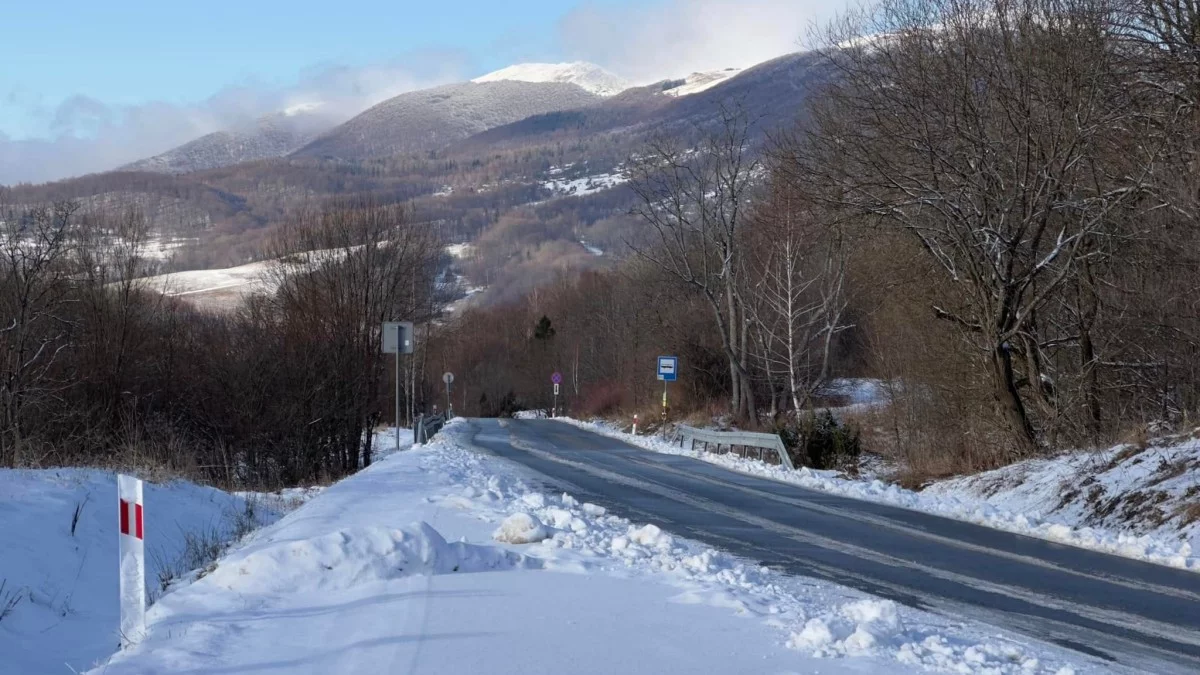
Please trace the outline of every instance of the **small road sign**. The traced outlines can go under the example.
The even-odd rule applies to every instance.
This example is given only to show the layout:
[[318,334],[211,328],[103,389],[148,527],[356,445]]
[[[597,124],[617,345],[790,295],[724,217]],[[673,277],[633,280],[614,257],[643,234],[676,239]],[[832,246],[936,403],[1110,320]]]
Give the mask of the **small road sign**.
[[554,372],[551,377],[551,382],[556,385],[561,384],[563,378],[560,372]]
[[412,354],[414,346],[413,331],[413,322],[383,322],[382,327],[382,352],[393,354]]
[[559,383],[554,383],[554,390],[553,392],[556,397],[560,392],[559,391],[559,387],[560,387]]
[[666,382],[676,381],[678,372],[678,357],[672,356],[659,356],[657,363],[657,375],[659,380]]
[[452,372],[447,372],[443,374],[442,379],[445,384],[448,385],[452,384],[454,380],[454,376]]

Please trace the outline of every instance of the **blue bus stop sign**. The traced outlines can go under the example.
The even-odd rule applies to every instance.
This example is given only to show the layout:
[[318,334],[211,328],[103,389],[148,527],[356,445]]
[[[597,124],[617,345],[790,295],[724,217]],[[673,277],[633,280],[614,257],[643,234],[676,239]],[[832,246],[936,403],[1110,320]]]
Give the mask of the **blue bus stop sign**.
[[659,356],[657,363],[657,375],[659,380],[666,382],[676,381],[678,372],[678,357],[672,356]]

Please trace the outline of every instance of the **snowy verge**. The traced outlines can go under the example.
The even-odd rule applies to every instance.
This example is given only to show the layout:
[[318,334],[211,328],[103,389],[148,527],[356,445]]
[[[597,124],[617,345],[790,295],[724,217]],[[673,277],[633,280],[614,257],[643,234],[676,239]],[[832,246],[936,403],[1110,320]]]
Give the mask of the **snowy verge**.
[[[106,657],[118,646],[116,475],[110,471],[70,468],[49,470],[0,470],[0,530],[5,536],[0,551],[0,579],[8,596],[18,600],[0,622],[0,673],[47,673],[79,671]],[[206,554],[215,554],[247,528],[277,519],[277,507],[258,501],[253,493],[234,495],[181,480],[163,484],[144,484],[147,595],[152,600],[183,579]]]
[[[169,595],[150,610],[146,640],[115,655],[102,671],[108,675],[149,672],[536,672],[850,672],[1073,673],[1072,663],[1104,670],[1098,662],[989,627],[921,612],[823,581],[785,575],[666,532],[656,524],[632,522],[565,494],[547,494],[532,486],[533,476],[523,468],[474,448],[472,423],[455,419],[430,444],[392,455],[335,485],[237,548],[204,578]],[[507,435],[497,424],[479,433]]]
[[1091,537],[1121,537],[1136,549],[1145,540],[1176,542],[1178,566],[1199,567],[1192,552],[1200,549],[1200,440],[1191,435],[1160,438],[1143,446],[1123,444],[1100,452],[1073,452],[1052,458],[1028,460],[995,470],[935,483],[922,492],[931,497],[964,496],[1003,511],[1029,514],[1034,518],[1075,528]]
[[1002,500],[994,502],[948,484],[946,488],[914,492],[876,479],[857,480],[844,477],[837,472],[803,468],[792,470],[729,454],[718,454],[682,448],[659,437],[637,436],[624,432],[605,422],[586,422],[569,418],[557,418],[562,421],[651,451],[692,457],[736,471],[848,497],[892,505],[974,523],[1006,531],[1178,568],[1200,571],[1200,558],[1194,555],[1191,543],[1179,533],[1162,529],[1147,533],[1122,531],[1110,526],[1087,526],[1069,512],[1047,512],[1007,507]]

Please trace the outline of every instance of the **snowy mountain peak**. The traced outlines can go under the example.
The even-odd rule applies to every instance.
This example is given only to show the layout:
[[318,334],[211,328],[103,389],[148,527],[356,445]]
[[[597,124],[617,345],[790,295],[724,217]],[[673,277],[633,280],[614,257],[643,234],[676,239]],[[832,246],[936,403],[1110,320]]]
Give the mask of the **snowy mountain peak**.
[[617,94],[631,86],[628,82],[616,75],[596,65],[585,62],[573,62],[571,63],[529,63],[513,65],[475,78],[473,82],[479,83],[509,80],[528,82],[561,82],[575,84],[588,91],[600,96],[609,96]]

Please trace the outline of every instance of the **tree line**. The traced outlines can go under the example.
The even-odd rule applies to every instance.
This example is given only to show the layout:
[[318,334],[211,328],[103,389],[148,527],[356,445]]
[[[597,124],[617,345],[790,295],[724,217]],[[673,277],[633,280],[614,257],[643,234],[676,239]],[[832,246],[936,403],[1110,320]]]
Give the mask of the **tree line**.
[[[7,317],[0,336],[0,466],[42,466],[80,463],[164,467],[222,484],[272,487],[338,478],[370,464],[375,450],[373,430],[392,407],[390,369],[380,353],[380,323],[388,319],[427,321],[434,312],[441,239],[430,228],[411,223],[402,207],[350,199],[299,212],[274,241],[272,255],[281,262],[271,269],[267,293],[253,295],[230,313],[208,313],[140,284],[150,260],[145,255],[148,223],[138,212],[81,215],[75,202],[17,210],[0,208],[0,315]],[[422,378],[407,377],[404,397],[420,398],[412,383]]]

